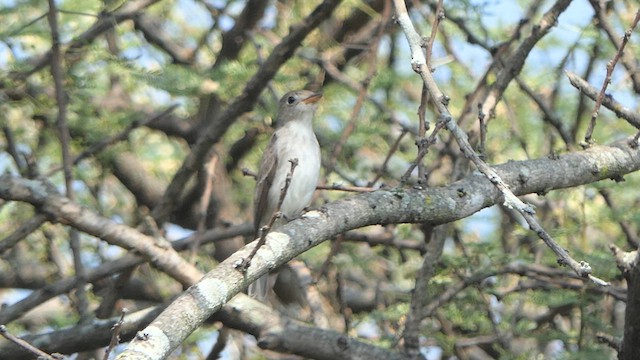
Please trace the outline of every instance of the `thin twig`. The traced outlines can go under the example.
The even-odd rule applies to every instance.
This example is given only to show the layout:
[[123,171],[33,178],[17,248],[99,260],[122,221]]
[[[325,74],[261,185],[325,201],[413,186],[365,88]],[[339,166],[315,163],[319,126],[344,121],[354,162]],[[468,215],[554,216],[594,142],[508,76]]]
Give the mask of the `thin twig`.
[[573,271],[581,277],[586,278],[599,285],[606,286],[607,282],[591,275],[591,267],[584,261],[579,262],[573,259],[539,224],[534,216],[535,211],[532,206],[524,203],[512,192],[496,171],[483,161],[473,149],[469,142],[467,134],[456,123],[448,109],[450,98],[442,93],[429,70],[420,45],[421,40],[415,29],[407,11],[406,6],[402,0],[394,0],[397,13],[397,19],[409,43],[411,54],[411,64],[414,71],[420,75],[432,96],[433,103],[440,114],[439,122],[443,122],[455,139],[464,155],[471,160],[480,172],[487,177],[490,181],[501,193],[504,199],[503,206],[514,209],[520,213],[527,221],[531,230],[535,232],[556,255],[560,264],[569,266]]
[[544,115],[543,120],[555,128],[558,133],[564,142],[567,149],[573,144],[573,138],[569,129],[560,117],[554,113],[550,104],[543,99],[541,95],[537,93],[523,81],[520,77],[516,77],[515,79],[521,90],[533,100]]
[[378,30],[375,37],[372,41],[368,56],[368,71],[366,77],[359,86],[359,91],[357,99],[350,116],[349,120],[342,133],[339,139],[333,147],[328,163],[325,168],[325,179],[328,179],[329,175],[333,172],[338,157],[341,153],[344,145],[356,128],[358,118],[367,96],[368,89],[377,72],[378,66],[378,49],[387,24],[391,17],[391,8],[389,3],[385,1],[385,6],[378,25]]
[[27,165],[22,153],[18,149],[12,129],[7,125],[3,125],[2,130],[4,134],[6,142],[6,150],[8,154],[12,157],[17,168],[20,174],[25,175],[27,172]]
[[127,308],[123,308],[122,311],[121,316],[118,322],[116,322],[112,328],[113,333],[110,341],[109,345],[105,351],[103,358],[103,360],[108,360],[110,354],[113,349],[119,344],[120,340],[120,334],[122,330],[122,325],[124,324],[124,320],[125,316],[128,311]]
[[43,351],[39,349],[27,342],[9,333],[5,325],[0,325],[0,335],[9,341],[28,351],[33,354],[38,356],[39,359],[55,360],[57,359]]
[[46,215],[39,213],[35,215],[25,223],[23,223],[20,227],[0,241],[0,255],[14,246],[22,239],[36,230],[43,224],[48,220]]
[[[632,225],[629,222],[619,218],[618,223],[622,231],[626,238],[628,245],[632,248],[637,249],[640,245],[640,238],[633,229]],[[615,218],[617,217],[615,214],[620,212],[610,195],[609,190],[604,188],[600,188],[599,192],[606,204],[613,213]]]
[[317,274],[315,281],[317,283],[322,276],[324,276],[327,272],[331,263],[331,259],[333,259],[337,253],[341,250],[341,246],[345,238],[344,234],[340,234],[332,243],[330,251]]
[[606,75],[599,93],[593,110],[588,128],[585,135],[583,147],[589,147],[593,142],[592,137],[599,111],[603,101],[607,87],[611,82],[611,78],[615,67],[622,55],[632,33],[640,20],[640,11],[639,9],[631,26],[625,33],[621,43],[613,59],[608,62],[606,68]]
[[[77,275],[70,278],[65,278],[52,283],[48,284],[47,291],[35,291],[19,301],[10,305],[5,306],[0,314],[0,322],[6,323],[15,320],[30,310],[40,305],[46,301],[54,297],[71,291],[75,286],[78,280]],[[130,252],[118,259],[112,260],[88,271],[85,277],[87,282],[94,283],[100,280],[118,273],[126,272],[130,271],[137,266],[147,262],[144,258],[134,254],[138,252]],[[246,223],[241,225],[231,227],[227,229],[211,229],[201,235],[201,243],[208,243],[219,241],[239,236],[248,236],[253,233],[253,224]],[[187,237],[171,242],[171,246],[177,251],[187,250],[195,240],[195,236],[191,235]]]
[[352,313],[351,308],[347,305],[345,295],[345,282],[343,277],[339,269],[338,269],[336,273],[336,279],[337,287],[336,289],[339,306],[339,311],[343,318],[344,326],[344,333],[349,334],[351,327],[351,318]]
[[416,358],[419,358],[420,341],[421,329],[420,325],[424,317],[423,315],[425,306],[433,296],[429,294],[429,283],[433,277],[436,271],[438,260],[442,256],[443,247],[446,237],[445,226],[435,228],[428,224],[424,223],[420,227],[426,243],[426,250],[420,270],[418,272],[413,293],[412,294],[409,308],[402,337],[405,342],[404,347],[405,351]]
[[418,164],[422,162],[422,160],[427,153],[430,146],[435,143],[437,133],[444,127],[445,123],[442,117],[439,117],[433,130],[431,134],[427,139],[423,138],[416,141],[419,142],[423,142],[423,144],[418,145],[419,152],[415,160],[411,164],[402,177],[401,176],[400,183],[401,185],[406,183],[411,175],[411,174]]
[[[636,128],[640,130],[640,114],[634,110],[624,106],[613,98],[612,96],[605,96],[601,104],[616,114],[616,116],[623,119]],[[574,73],[569,71],[565,71],[565,74],[569,80],[572,86],[579,90],[581,94],[583,94],[596,102],[598,95],[598,90],[586,81],[585,79]]]
[[280,210],[289,188],[294,171],[298,164],[298,158],[289,159],[291,166],[290,170],[286,177],[284,186],[281,189],[280,197],[276,207],[267,225],[264,226],[259,229],[260,235],[258,242],[247,257],[243,259],[240,263],[236,264],[236,268],[243,272],[247,270],[250,265],[253,258],[261,246],[262,247],[266,242],[266,238],[276,221],[283,215]]
[[355,192],[361,193],[362,192],[372,192],[376,190],[375,188],[371,187],[349,186],[344,185],[340,184],[334,184],[330,185],[318,185],[316,189],[321,190],[332,190],[336,191]]
[[[50,68],[54,83],[55,95],[58,111],[56,125],[59,139],[61,147],[63,171],[66,191],[66,195],[71,201],[75,201],[75,194],[72,186],[73,182],[72,165],[70,150],[70,144],[71,138],[67,122],[67,97],[63,84],[63,75],[62,55],[60,45],[60,40],[57,17],[58,13],[54,0],[48,0],[49,4],[48,21],[50,26],[52,43]],[[86,321],[90,315],[88,308],[89,304],[85,288],[86,282],[84,281],[85,270],[82,262],[80,238],[78,231],[73,228],[69,228],[69,239],[74,261],[74,268],[79,280],[77,284],[76,297],[75,305],[81,317],[81,321]]]
[[479,154],[482,159],[486,159],[486,139],[487,127],[487,123],[485,119],[486,115],[483,111],[481,104],[478,104],[478,117],[480,132]]
[[[601,0],[589,0],[589,2],[592,6],[595,12],[595,17],[598,22],[598,28],[602,29],[609,39],[609,41],[613,44],[615,48],[621,48],[622,38],[616,31],[615,27],[610,23],[608,18],[609,12],[606,5],[604,5],[605,2]],[[628,52],[623,52],[621,60],[622,64],[626,68],[628,76],[631,81],[633,89],[636,93],[640,93],[640,73],[638,70],[637,58],[632,50]]]
[[48,12],[38,16],[32,20],[23,25],[6,35],[6,38],[10,38],[19,35],[23,30],[45,18],[48,16]]
[[419,123],[418,128],[418,135],[415,142],[418,149],[418,154],[422,154],[419,161],[415,160],[418,168],[418,184],[426,183],[426,179],[424,165],[422,159],[426,154],[430,145],[424,138],[430,126],[429,122],[426,119],[426,110],[429,100],[429,94],[425,85],[423,84],[421,92],[421,100],[417,112]]
[[197,228],[195,240],[191,246],[190,257],[190,262],[194,263],[196,258],[197,252],[200,246],[202,237],[201,235],[206,231],[206,223],[207,215],[211,199],[211,195],[213,190],[213,184],[215,180],[215,168],[219,159],[218,155],[212,151],[210,152],[208,160],[204,166],[204,188],[200,197],[200,200],[198,204],[197,217]]
[[367,184],[368,187],[370,187],[377,183],[382,177],[386,171],[389,162],[391,158],[397,151],[402,140],[408,132],[407,130],[403,128],[393,144],[387,153],[385,158],[381,166],[376,172],[376,177]]
[[[419,128],[416,143],[418,147],[418,155],[422,154],[419,161],[416,161],[418,169],[418,183],[420,184],[424,182],[426,184],[427,180],[425,172],[425,168],[422,159],[427,152],[427,149],[423,149],[423,147],[427,147],[431,144],[422,140],[431,126],[426,119],[426,110],[430,95],[425,85],[423,84],[421,92],[421,101],[418,108]],[[440,22],[444,17],[443,1],[439,0],[435,11],[436,15],[433,21],[430,37],[425,45],[426,49],[426,63],[431,72],[435,71],[431,61],[434,43],[436,38]]]
[[[95,143],[72,159],[72,164],[76,165],[83,160],[100,152],[107,148],[109,146],[126,139],[132,131],[140,127],[146,126],[148,124],[163,117],[168,115],[179,106],[177,104],[173,104],[166,109],[156,114],[154,114],[141,121],[134,121],[122,131],[105,140]],[[46,176],[50,176],[58,171],[62,170],[62,167],[58,166],[49,170],[46,174]]]
[[432,59],[433,47],[440,23],[444,20],[445,16],[444,8],[443,4],[443,0],[438,0],[435,11],[435,17],[433,21],[432,28],[430,36],[426,45],[426,60],[429,68],[433,73],[434,69],[432,65]]
[[68,126],[66,121],[67,107],[67,100],[63,85],[62,57],[61,53],[57,19],[57,10],[54,0],[49,0],[49,6],[48,19],[50,27],[52,44],[51,51],[52,56],[50,68],[54,83],[55,95],[58,111],[56,125],[58,131],[58,135],[62,150],[62,160],[67,196],[73,200],[72,179],[70,155],[69,150],[70,136]]

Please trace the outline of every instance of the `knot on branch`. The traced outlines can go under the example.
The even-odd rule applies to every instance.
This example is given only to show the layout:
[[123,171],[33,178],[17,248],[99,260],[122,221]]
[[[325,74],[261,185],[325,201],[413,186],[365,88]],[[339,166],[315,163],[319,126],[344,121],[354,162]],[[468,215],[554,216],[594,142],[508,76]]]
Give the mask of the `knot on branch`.
[[592,273],[592,269],[589,263],[588,263],[584,261],[580,261],[579,264],[580,267],[579,268],[580,272],[579,273],[580,276],[586,278]]

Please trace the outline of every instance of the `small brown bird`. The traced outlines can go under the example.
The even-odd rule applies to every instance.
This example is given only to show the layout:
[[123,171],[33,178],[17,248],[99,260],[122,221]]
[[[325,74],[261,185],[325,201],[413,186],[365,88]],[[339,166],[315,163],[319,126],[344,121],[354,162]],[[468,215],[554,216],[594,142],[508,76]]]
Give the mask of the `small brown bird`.
[[[268,223],[276,208],[287,176],[291,169],[291,164],[289,160],[297,159],[298,164],[293,173],[290,184],[280,210],[283,216],[279,218],[273,226],[272,230],[292,219],[300,215],[303,209],[310,204],[311,200],[319,179],[321,161],[320,148],[313,129],[313,118],[322,94],[306,90],[288,92],[281,98],[276,119],[276,128],[262,157],[257,177],[257,183],[254,198],[254,222],[256,239],[258,237],[260,228]],[[256,298],[264,300],[270,287],[267,274],[249,286],[249,294]]]

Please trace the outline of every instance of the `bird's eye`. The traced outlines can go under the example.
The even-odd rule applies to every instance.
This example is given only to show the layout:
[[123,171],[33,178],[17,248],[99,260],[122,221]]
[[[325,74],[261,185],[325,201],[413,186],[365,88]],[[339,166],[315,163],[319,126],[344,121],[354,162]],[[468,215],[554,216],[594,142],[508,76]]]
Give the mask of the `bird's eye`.
[[290,96],[289,98],[288,96],[287,103],[289,104],[293,104],[295,101],[296,100],[294,96]]

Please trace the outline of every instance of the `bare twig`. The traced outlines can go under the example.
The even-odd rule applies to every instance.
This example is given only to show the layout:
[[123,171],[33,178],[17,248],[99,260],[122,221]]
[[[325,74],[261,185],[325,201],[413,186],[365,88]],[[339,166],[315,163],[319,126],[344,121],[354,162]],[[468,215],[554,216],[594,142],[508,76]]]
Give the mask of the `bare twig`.
[[329,266],[331,263],[331,259],[334,258],[337,253],[341,250],[341,246],[345,238],[344,234],[340,234],[333,242],[330,251],[317,274],[315,281],[316,283],[323,276],[328,272]]
[[478,119],[480,131],[479,155],[482,159],[486,159],[486,137],[487,129],[486,114],[483,112],[481,104],[478,104]]
[[404,350],[415,358],[419,356],[420,345],[419,340],[421,329],[420,325],[423,318],[423,314],[425,305],[431,298],[428,294],[429,282],[435,273],[437,262],[442,254],[443,247],[446,237],[445,227],[441,226],[434,229],[431,225],[425,224],[421,224],[421,230],[424,235],[427,249],[415,283],[415,287],[411,297],[410,310],[407,315],[403,337],[405,341]]
[[435,11],[435,16],[433,20],[431,33],[426,46],[426,60],[429,68],[433,73],[434,69],[432,65],[432,57],[433,47],[440,23],[444,20],[445,16],[444,8],[443,4],[443,0],[438,0]]
[[564,142],[566,147],[569,148],[573,142],[573,139],[571,133],[566,125],[553,111],[550,105],[537,93],[526,84],[520,77],[516,77],[515,79],[521,90],[527,94],[536,104],[544,116],[544,120],[553,126],[557,131]]
[[338,269],[336,273],[336,281],[337,285],[336,290],[337,299],[339,304],[339,311],[342,316],[343,320],[344,328],[344,333],[348,334],[351,328],[352,312],[348,306],[346,302],[345,293],[345,282],[343,277],[339,269]]
[[398,136],[393,144],[387,153],[385,158],[381,166],[376,172],[376,177],[367,184],[369,188],[370,187],[377,183],[382,177],[386,171],[389,162],[392,156],[395,154],[399,147],[400,143],[405,136],[409,132],[403,128],[401,132]]
[[[430,96],[425,85],[423,84],[421,92],[421,101],[418,110],[419,127],[418,132],[418,136],[416,142],[418,149],[418,155],[420,159],[416,161],[418,169],[418,184],[425,183],[427,180],[424,165],[422,159],[426,154],[428,150],[426,149],[430,146],[429,142],[423,141],[426,134],[430,127],[429,123],[426,119],[426,111]],[[426,49],[426,63],[432,73],[435,70],[431,62],[433,47],[438,31],[439,24],[444,18],[443,0],[439,0],[435,12],[436,15],[433,21],[431,33],[427,43],[423,45]]]
[[350,115],[349,121],[343,130],[339,139],[334,145],[328,163],[325,168],[325,179],[328,179],[329,175],[333,172],[338,157],[342,151],[344,145],[352,134],[356,127],[358,118],[367,96],[368,88],[377,72],[378,66],[378,48],[387,24],[391,17],[391,7],[388,1],[385,1],[385,6],[378,25],[378,30],[375,37],[372,41],[368,55],[368,69],[367,74],[362,83],[358,86],[359,90],[358,97]]
[[599,93],[597,97],[595,106],[591,116],[590,122],[585,135],[583,147],[587,147],[593,143],[592,137],[599,111],[603,101],[607,87],[610,83],[614,68],[622,56],[625,47],[633,31],[640,20],[640,10],[638,10],[632,24],[628,30],[626,31],[621,43],[619,44],[618,49],[614,57],[607,63],[606,70],[606,75]]
[[[46,287],[47,291],[35,291],[16,303],[5,306],[0,313],[0,323],[6,323],[16,319],[37,306],[54,297],[71,291],[75,286],[78,281],[78,276],[65,278],[50,284]],[[131,252],[118,259],[110,261],[88,271],[85,276],[87,282],[93,283],[118,273],[127,272],[139,265],[143,264],[146,260],[142,257]],[[237,236],[247,236],[253,233],[253,224],[246,223],[241,225],[222,230],[218,229],[211,229],[200,235],[201,236],[200,243],[209,243],[230,238]],[[176,251],[186,250],[192,246],[191,244],[195,241],[195,234],[172,242],[171,244]]]
[[190,259],[192,263],[194,263],[202,239],[201,235],[206,229],[206,221],[212,193],[213,189],[213,183],[215,180],[215,169],[216,165],[219,160],[219,156],[212,151],[209,155],[209,158],[203,167],[205,175],[204,184],[204,188],[200,197],[197,213],[197,229],[195,239],[191,247]]
[[13,159],[16,166],[19,172],[24,175],[27,174],[27,165],[22,153],[19,151],[15,140],[13,131],[7,125],[3,125],[2,130],[4,134],[6,142],[6,150]]
[[[102,141],[96,143],[90,146],[72,159],[72,164],[76,165],[85,159],[102,151],[111,145],[126,139],[133,130],[147,125],[172,113],[178,106],[177,104],[173,104],[166,109],[156,114],[154,114],[141,121],[134,121],[122,131]],[[45,175],[50,176],[58,171],[62,170],[62,167],[58,166],[50,169]]]
[[[63,79],[64,77],[57,16],[58,12],[54,0],[48,0],[49,5],[48,20],[50,26],[52,43],[51,54],[51,61],[50,66],[54,84],[55,95],[58,111],[56,123],[57,131],[61,147],[63,171],[67,197],[72,201],[76,200],[72,185],[73,181],[72,166],[70,151],[70,142],[71,138],[67,122],[67,97],[63,85]],[[76,229],[69,228],[69,239],[74,261],[74,267],[79,280],[77,286],[75,305],[81,317],[81,321],[86,321],[90,315],[88,308],[89,304],[85,287],[86,283],[84,279],[85,270],[83,265],[80,247],[80,237]]]
[[370,187],[348,186],[340,184],[333,184],[331,185],[318,185],[317,188],[319,190],[332,190],[336,191],[355,192],[371,192],[377,190],[374,188]]
[[39,360],[41,358],[47,360],[56,360],[56,358],[41,350],[35,347],[29,343],[13,335],[8,332],[5,325],[0,325],[0,336],[1,336],[22,348],[26,349],[28,351],[33,354],[38,356]]
[[[559,16],[568,6],[572,2],[569,0],[559,0],[545,13],[539,23],[531,27],[532,30],[528,37],[524,38],[516,48],[512,50],[514,43],[522,38],[523,29],[541,6],[542,2],[532,2],[526,14],[509,36],[508,40],[496,46],[492,46],[472,33],[466,25],[463,18],[457,18],[449,15],[448,20],[457,24],[466,35],[470,42],[477,44],[490,51],[494,60],[485,72],[478,85],[471,95],[467,96],[467,100],[462,108],[465,109],[458,122],[461,127],[467,126],[472,119],[476,119],[473,111],[478,103],[483,103],[483,111],[486,115],[488,122],[495,114],[495,109],[510,82],[521,72],[527,57],[534,47],[555,25]],[[496,73],[496,80],[491,83],[490,78],[492,73]]]
[[261,246],[262,247],[266,242],[266,238],[276,221],[283,215],[280,210],[289,188],[294,171],[298,164],[298,158],[288,159],[291,165],[291,167],[286,177],[284,185],[281,189],[279,200],[273,213],[267,225],[263,226],[259,229],[260,235],[258,242],[247,257],[243,259],[240,263],[236,264],[236,268],[243,272],[247,270],[250,265],[253,258]]
[[417,33],[408,14],[404,1],[400,0],[393,0],[396,7],[398,21],[409,43],[411,54],[411,63],[413,70],[421,76],[425,85],[432,96],[433,103],[446,127],[454,137],[463,153],[477,168],[501,193],[504,199],[503,206],[514,209],[520,213],[526,220],[531,230],[535,232],[556,255],[560,264],[568,266],[581,277],[588,278],[595,283],[602,286],[608,285],[607,282],[591,275],[591,267],[584,261],[579,262],[573,259],[564,248],[557,244],[553,238],[542,228],[533,215],[535,212],[532,206],[524,203],[512,192],[496,171],[483,161],[473,149],[468,140],[467,134],[457,125],[448,109],[449,97],[443,94],[439,88],[426,64],[426,60],[421,48],[421,38]]
[[400,184],[404,184],[408,181],[411,174],[414,170],[422,161],[422,160],[427,153],[430,146],[435,143],[437,133],[446,125],[441,116],[437,122],[431,134],[428,138],[419,138],[416,145],[418,146],[419,151],[415,159],[408,168],[403,175],[400,180]]
[[134,17],[133,20],[135,28],[140,31],[148,42],[157,46],[170,56],[175,64],[188,65],[192,65],[195,55],[194,50],[174,41],[171,41],[162,24],[158,21],[149,13],[141,13],[140,16]]
[[53,79],[58,113],[56,123],[57,129],[62,151],[62,160],[67,196],[73,200],[72,178],[69,148],[70,136],[66,120],[67,108],[67,101],[65,92],[63,86],[63,80],[62,57],[61,53],[57,19],[57,9],[54,0],[49,0],[49,6],[48,19],[51,31],[51,38],[52,42],[51,53],[51,72]]
[[111,352],[120,341],[120,335],[124,321],[125,316],[128,311],[125,307],[122,310],[121,316],[119,320],[112,328],[112,336],[109,345],[105,351],[103,358],[103,360],[108,360]]
[[[620,48],[622,44],[621,36],[616,32],[615,27],[609,22],[608,17],[609,12],[606,9],[606,5],[602,6],[605,2],[598,0],[589,0],[589,1],[593,8],[598,22],[598,27],[604,31],[612,44],[613,44],[615,48]],[[633,86],[633,88],[636,93],[640,93],[640,71],[638,71],[638,66],[637,59],[633,51],[631,51],[622,53],[621,62],[626,69]]]
[[27,28],[43,19],[44,19],[48,16],[48,12],[45,13],[36,17],[30,21],[19,27],[7,34],[7,38],[17,36]]
[[[635,232],[629,222],[621,219],[617,221],[622,231],[626,238],[628,245],[632,248],[638,248],[640,245],[640,238]],[[603,188],[604,189],[599,189],[599,192],[602,197],[607,205],[614,214],[616,213],[619,212],[608,190]],[[616,216],[614,215],[614,219]]]
[[11,248],[16,244],[22,239],[36,230],[43,224],[47,221],[47,217],[42,214],[36,214],[36,215],[20,226],[20,227],[0,241],[0,255],[6,251]]
[[[147,7],[159,1],[160,0],[134,0],[128,2],[114,11],[104,14],[88,29],[76,37],[64,48],[68,50],[75,50],[80,49],[92,43],[96,38],[117,25],[138,15]],[[46,67],[50,62],[53,54],[49,51],[44,54],[25,60],[25,63],[34,65],[28,71],[11,73],[9,77],[12,80],[23,81],[35,73]],[[65,51],[65,56],[74,53],[73,51]]]
[[416,163],[418,168],[418,184],[426,183],[426,179],[424,165],[422,159],[428,151],[428,147],[431,145],[428,141],[424,141],[427,132],[430,126],[429,122],[426,119],[426,110],[429,100],[429,94],[425,86],[423,84],[421,92],[421,98],[417,113],[419,122],[418,129],[418,135],[415,142],[417,146],[420,159],[416,159]]
[[[602,101],[602,105],[615,113],[618,117],[623,119],[636,128],[640,130],[640,114],[632,109],[625,107],[610,96],[605,96]],[[598,97],[598,93],[597,89],[588,83],[585,79],[574,73],[569,71],[565,71],[565,74],[572,85],[582,93],[594,101],[596,101]]]

